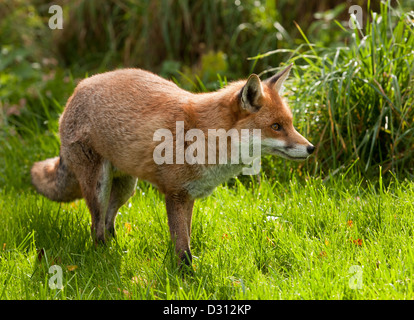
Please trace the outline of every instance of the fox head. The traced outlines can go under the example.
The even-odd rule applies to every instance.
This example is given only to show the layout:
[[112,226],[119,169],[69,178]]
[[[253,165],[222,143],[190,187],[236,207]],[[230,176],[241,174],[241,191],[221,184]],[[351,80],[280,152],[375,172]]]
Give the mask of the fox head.
[[272,77],[262,82],[257,75],[253,74],[249,77],[247,81],[239,93],[239,104],[241,109],[248,113],[247,117],[242,120],[244,128],[252,129],[257,128],[261,130],[261,150],[263,154],[279,155],[284,158],[297,161],[304,160],[313,152],[315,148],[309,141],[296,131],[293,125],[293,121],[292,113],[286,102],[279,95],[283,83],[288,76],[292,64]]

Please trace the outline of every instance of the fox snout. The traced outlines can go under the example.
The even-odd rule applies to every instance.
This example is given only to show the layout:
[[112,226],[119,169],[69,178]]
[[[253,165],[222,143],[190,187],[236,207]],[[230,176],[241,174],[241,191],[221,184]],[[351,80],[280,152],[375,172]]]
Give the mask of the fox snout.
[[309,155],[313,153],[315,149],[315,147],[311,144],[307,146],[307,151],[309,154]]
[[295,142],[296,143],[289,143],[286,141],[278,139],[266,139],[262,141],[264,153],[268,154],[277,155],[290,160],[299,161],[305,160],[307,158],[314,152],[315,148],[311,143],[301,136],[301,138],[304,140],[299,143]]
[[287,146],[282,150],[277,150],[282,154],[278,154],[285,158],[292,160],[299,161],[304,160],[307,158],[314,152],[315,148],[310,142],[308,145],[305,145],[299,144]]
[[313,145],[304,137],[293,128],[293,132],[288,135],[288,139],[284,140],[282,144],[280,144],[282,148],[278,149],[279,154],[283,157],[291,160],[300,161],[307,159],[315,150],[315,146]]

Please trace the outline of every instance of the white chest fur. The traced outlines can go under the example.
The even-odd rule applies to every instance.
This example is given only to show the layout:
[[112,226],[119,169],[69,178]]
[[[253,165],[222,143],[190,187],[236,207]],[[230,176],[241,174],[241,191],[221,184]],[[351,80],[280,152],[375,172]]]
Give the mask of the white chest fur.
[[192,198],[202,198],[207,196],[220,184],[228,180],[241,172],[244,165],[242,164],[219,164],[203,168],[204,171],[200,179],[189,182],[186,186],[188,192]]

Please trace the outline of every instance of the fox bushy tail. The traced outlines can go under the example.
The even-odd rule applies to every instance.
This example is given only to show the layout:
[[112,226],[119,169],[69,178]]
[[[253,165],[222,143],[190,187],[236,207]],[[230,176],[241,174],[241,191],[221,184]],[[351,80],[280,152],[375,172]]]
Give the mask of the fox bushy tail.
[[79,183],[75,176],[65,164],[61,157],[55,157],[34,163],[34,164],[31,170],[31,175],[32,183],[39,193],[54,201],[61,202],[70,202],[83,197],[82,196]]

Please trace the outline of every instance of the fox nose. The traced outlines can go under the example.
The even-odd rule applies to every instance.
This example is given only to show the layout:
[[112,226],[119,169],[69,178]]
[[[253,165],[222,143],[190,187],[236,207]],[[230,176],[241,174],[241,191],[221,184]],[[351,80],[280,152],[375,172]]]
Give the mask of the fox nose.
[[313,145],[309,145],[308,147],[307,145],[307,151],[310,155],[311,154],[314,152],[315,148]]

